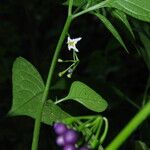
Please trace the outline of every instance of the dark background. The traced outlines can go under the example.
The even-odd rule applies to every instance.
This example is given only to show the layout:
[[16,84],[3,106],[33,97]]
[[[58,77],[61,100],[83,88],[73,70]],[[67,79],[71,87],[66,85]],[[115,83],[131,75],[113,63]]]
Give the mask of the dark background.
[[[102,114],[109,119],[110,124],[108,136],[103,146],[107,145],[136,113],[139,110],[127,102],[124,96],[122,97],[117,94],[112,87],[115,87],[119,89],[127,96],[131,98],[134,102],[140,106],[142,102],[142,99],[149,72],[143,59],[136,49],[143,45],[138,38],[138,32],[142,32],[142,28],[140,30],[135,28],[134,24],[135,22],[142,27],[148,23],[142,22],[132,18],[129,18],[132,27],[136,37],[136,40],[134,40],[123,25],[116,19],[111,17],[108,12],[108,17],[118,29],[128,48],[129,52],[128,54],[119,44],[111,34],[98,19],[91,15],[85,15],[75,20],[71,26],[70,31],[71,37],[82,37],[82,40],[78,43],[80,64],[70,80],[66,76],[59,78],[57,74],[67,67],[61,63],[57,65],[54,76],[53,84],[54,86],[57,82],[60,86],[51,91],[52,95],[55,101],[56,96],[61,98],[66,95],[71,83],[75,80],[78,80],[86,83],[104,97],[108,101],[109,105],[108,109]],[[34,120],[27,117],[20,117],[8,118],[6,115],[10,108],[12,103],[12,69],[13,61],[19,56],[24,57],[36,66],[45,81],[47,76],[48,69],[59,37],[66,19],[67,13],[67,7],[62,5],[60,1],[56,0],[46,0],[42,1],[38,0],[0,0],[0,150],[29,150],[31,145]],[[121,148],[122,150],[129,149],[134,149],[136,140],[141,140],[145,142],[149,145],[150,138],[149,137],[149,123],[147,121],[137,129]],[[47,150],[49,149],[54,150],[56,149],[55,136],[50,126],[42,124],[39,146],[39,149]],[[66,111],[74,115],[83,115],[94,114],[77,103],[66,103],[61,105]],[[65,42],[61,52],[60,57],[64,59],[70,59],[71,55],[66,46]]]

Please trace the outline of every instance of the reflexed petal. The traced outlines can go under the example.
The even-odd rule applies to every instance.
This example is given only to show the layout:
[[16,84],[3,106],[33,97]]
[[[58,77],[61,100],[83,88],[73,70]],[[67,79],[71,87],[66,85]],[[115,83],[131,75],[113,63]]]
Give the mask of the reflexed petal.
[[68,44],[71,40],[70,37],[68,37],[67,42]]
[[76,43],[82,39],[81,37],[75,39],[74,40]]

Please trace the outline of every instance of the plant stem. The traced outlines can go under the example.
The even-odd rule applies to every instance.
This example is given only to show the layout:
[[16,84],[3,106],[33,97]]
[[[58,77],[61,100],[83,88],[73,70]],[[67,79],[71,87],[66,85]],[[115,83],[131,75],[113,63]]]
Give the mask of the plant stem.
[[57,104],[67,100],[68,99],[63,98],[61,99],[56,101],[55,104]]
[[142,110],[135,115],[135,116],[125,127],[116,137],[106,148],[105,150],[117,150],[123,143],[134,131],[150,114],[150,101],[141,109]]
[[106,117],[103,117],[103,118],[105,125],[104,131],[100,139],[100,141],[101,145],[104,141],[106,137],[108,132],[108,128],[109,126],[108,121]]
[[47,99],[51,83],[53,74],[57,61],[61,48],[67,34],[72,20],[72,16],[68,16],[62,32],[57,45],[52,61],[49,71],[47,80],[44,92],[42,98],[40,105],[38,107],[36,117],[34,128],[33,138],[32,145],[32,150],[37,150],[38,148],[39,135],[41,123],[42,113],[43,108],[44,104]]
[[68,15],[69,16],[73,15],[72,14],[72,12],[73,0],[69,0]]

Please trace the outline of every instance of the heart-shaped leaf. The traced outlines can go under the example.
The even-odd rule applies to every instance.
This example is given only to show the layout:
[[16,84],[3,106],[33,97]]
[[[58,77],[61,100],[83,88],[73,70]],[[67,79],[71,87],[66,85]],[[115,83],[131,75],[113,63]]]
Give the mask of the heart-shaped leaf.
[[[13,67],[13,102],[12,107],[8,114],[9,116],[13,116],[24,115],[29,116],[33,118],[36,118],[36,114],[38,106],[41,102],[43,92],[45,87],[42,79],[40,75],[34,66],[22,57],[20,57],[15,60]],[[44,105],[42,117],[42,122],[46,123],[47,124],[51,124],[54,122],[52,121],[60,120],[64,119],[64,118],[69,116],[69,115],[51,101],[49,99]]]
[[73,82],[71,86],[70,91],[67,97],[64,98],[64,100],[68,100],[71,99],[76,101],[80,103],[89,109],[96,112],[100,112],[104,111],[107,107],[108,104],[107,103],[102,97],[89,87],[83,83],[78,81],[74,81],[76,82]]
[[40,75],[34,66],[26,60],[24,58],[20,57],[16,59],[13,65],[12,77],[13,87],[13,102],[11,110],[11,112],[15,111],[17,109],[22,107],[34,97],[37,97],[39,94],[40,93],[44,91],[44,87],[45,87],[42,79]]
[[69,114],[64,111],[58,106],[56,104],[55,105],[53,101],[49,100],[47,101],[46,102],[44,106],[42,117],[42,121],[47,124],[51,124],[50,125],[54,122],[59,121],[61,121],[66,118],[71,117]]
[[[49,101],[46,101],[43,108],[42,119],[41,121],[46,124],[51,125],[55,122],[57,121],[61,121],[66,118],[71,116],[64,111],[52,101],[51,100],[47,100]],[[40,93],[38,94],[23,105],[17,109],[13,110],[15,111],[11,111],[8,113],[12,116],[28,116],[34,119],[36,118],[36,113],[34,112],[36,112],[38,107],[37,107],[40,103],[41,98],[43,93]]]

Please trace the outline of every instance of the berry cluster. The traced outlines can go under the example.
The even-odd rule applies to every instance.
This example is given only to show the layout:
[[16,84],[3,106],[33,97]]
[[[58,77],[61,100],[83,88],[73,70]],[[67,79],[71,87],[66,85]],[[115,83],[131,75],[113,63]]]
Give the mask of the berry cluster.
[[72,129],[68,128],[65,124],[61,123],[55,123],[54,126],[54,130],[57,135],[57,137],[56,142],[58,146],[62,146],[63,148],[63,150],[88,150],[90,149],[86,146],[83,146],[79,148],[77,148],[77,143],[79,139],[79,136],[78,132]]

